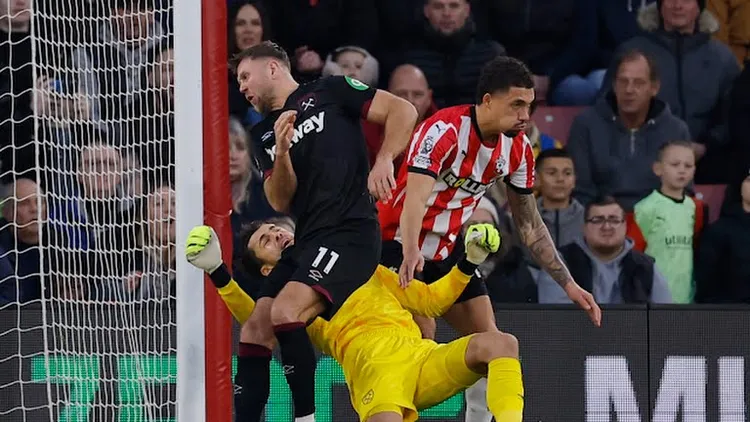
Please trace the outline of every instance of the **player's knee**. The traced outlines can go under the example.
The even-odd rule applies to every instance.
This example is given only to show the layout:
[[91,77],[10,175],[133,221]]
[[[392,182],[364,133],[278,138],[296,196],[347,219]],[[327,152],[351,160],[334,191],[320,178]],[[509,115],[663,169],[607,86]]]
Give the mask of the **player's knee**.
[[519,346],[517,338],[513,335],[497,331],[495,332],[486,332],[474,335],[469,345],[470,352],[478,363],[486,364],[497,358],[505,357],[518,358],[519,354]]
[[269,323],[264,323],[258,319],[250,318],[242,325],[240,333],[240,342],[244,343],[255,344],[263,346],[273,350],[276,343],[272,328]]

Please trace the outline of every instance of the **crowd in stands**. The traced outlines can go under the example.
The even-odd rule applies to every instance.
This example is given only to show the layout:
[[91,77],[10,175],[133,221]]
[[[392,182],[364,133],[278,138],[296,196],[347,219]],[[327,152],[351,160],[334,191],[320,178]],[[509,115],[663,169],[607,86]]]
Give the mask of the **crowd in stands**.
[[[302,82],[329,75],[348,75],[407,99],[418,109],[420,122],[440,108],[472,102],[480,68],[492,57],[506,54],[522,59],[533,72],[537,95],[528,135],[537,158],[536,177],[539,210],[574,277],[602,303],[750,303],[750,65],[750,1],[744,0],[356,0],[228,0],[227,42],[229,56],[267,39],[278,43],[290,54],[294,76]],[[163,300],[175,294],[174,135],[173,30],[170,0],[78,0],[74,3],[31,0],[0,0],[0,179],[4,186],[0,232],[0,304],[31,301],[46,293],[60,298],[102,301]],[[480,267],[495,302],[566,303],[568,297],[534,262],[515,238],[502,183],[494,184],[470,219],[498,225],[506,238],[501,250]],[[240,94],[234,76],[228,70],[229,148],[233,232],[249,221],[279,216],[264,198],[261,178],[252,156],[249,128],[262,118]],[[362,121],[372,159],[382,141],[384,128]],[[724,194],[708,205],[700,199],[701,188],[720,184]],[[573,117],[554,134],[545,132],[546,124],[563,115]],[[41,287],[40,272],[50,275]],[[40,250],[55,251],[44,259]]]

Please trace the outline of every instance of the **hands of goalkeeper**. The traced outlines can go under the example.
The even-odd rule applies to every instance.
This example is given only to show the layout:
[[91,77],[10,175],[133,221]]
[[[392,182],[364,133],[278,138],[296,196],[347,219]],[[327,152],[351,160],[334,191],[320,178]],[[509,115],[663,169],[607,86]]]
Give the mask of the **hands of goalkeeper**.
[[466,259],[473,264],[478,265],[482,264],[487,258],[489,254],[497,252],[502,243],[502,239],[498,230],[492,224],[473,224],[467,230],[464,238],[466,253]]
[[210,275],[223,264],[221,248],[218,237],[214,230],[208,226],[197,226],[190,230],[187,238],[185,252],[187,261],[196,267],[202,269]]

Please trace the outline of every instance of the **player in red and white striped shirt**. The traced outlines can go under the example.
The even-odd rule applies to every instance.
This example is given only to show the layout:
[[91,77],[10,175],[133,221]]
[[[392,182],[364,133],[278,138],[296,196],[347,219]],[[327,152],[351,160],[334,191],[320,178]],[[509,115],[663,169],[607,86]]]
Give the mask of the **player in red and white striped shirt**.
[[[559,256],[547,229],[537,210],[532,190],[534,182],[534,162],[532,148],[523,131],[529,119],[530,106],[534,98],[532,74],[523,63],[513,58],[501,56],[487,63],[481,73],[478,85],[477,104],[452,107],[439,111],[426,120],[415,130],[405,163],[400,170],[392,199],[386,203],[378,203],[384,241],[381,262],[385,266],[399,268],[400,281],[404,287],[419,270],[424,281],[430,283],[442,277],[451,267],[461,243],[456,241],[462,226],[470,217],[487,188],[502,178],[508,186],[508,202],[520,236],[539,265],[561,285],[572,300],[587,311],[596,325],[600,324],[600,310],[591,294],[577,285]],[[486,287],[480,278],[474,277],[456,302],[444,317],[461,335],[498,330]],[[477,392],[467,391],[467,421],[489,420],[483,386],[478,384]],[[434,336],[434,321],[415,317],[425,336]]]

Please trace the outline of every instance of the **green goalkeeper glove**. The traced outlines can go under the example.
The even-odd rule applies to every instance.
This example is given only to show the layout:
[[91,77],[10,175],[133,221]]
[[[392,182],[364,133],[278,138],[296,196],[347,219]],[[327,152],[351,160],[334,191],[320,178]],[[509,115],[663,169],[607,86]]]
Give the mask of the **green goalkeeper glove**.
[[473,264],[478,265],[482,264],[487,258],[489,254],[497,252],[502,242],[501,236],[498,230],[491,224],[474,224],[469,227],[466,233],[465,238],[466,259]]
[[208,226],[197,226],[190,231],[187,239],[185,252],[187,261],[194,266],[203,270],[209,274],[213,273],[217,269],[222,265],[222,255],[221,248],[218,237],[212,228]]

